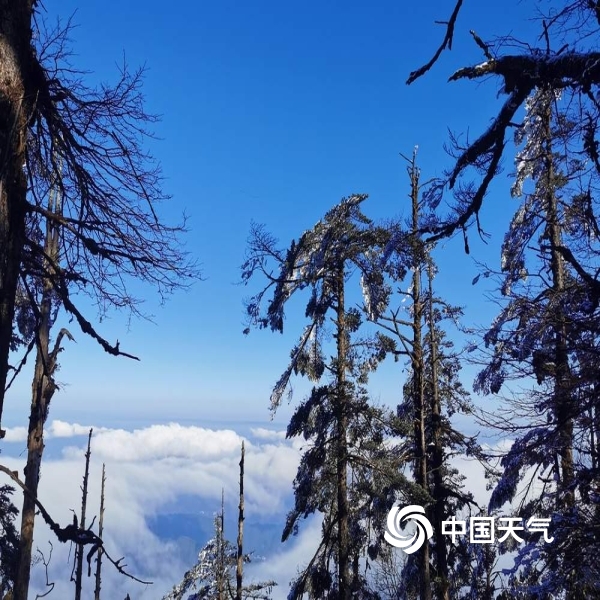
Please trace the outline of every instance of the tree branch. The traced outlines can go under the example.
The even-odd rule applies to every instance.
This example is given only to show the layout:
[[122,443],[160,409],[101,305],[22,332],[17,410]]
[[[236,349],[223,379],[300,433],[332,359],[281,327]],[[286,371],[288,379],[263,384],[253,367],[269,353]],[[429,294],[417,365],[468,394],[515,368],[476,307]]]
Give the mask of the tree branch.
[[457,0],[454,10],[449,20],[446,24],[446,32],[443,40],[441,44],[430,61],[415,71],[411,72],[406,82],[408,86],[417,79],[429,71],[439,58],[445,49],[451,50],[452,46],[455,26],[457,18],[463,2],[463,0]]
[[[102,539],[89,529],[82,529],[74,524],[70,524],[63,528],[58,525],[52,518],[41,502],[37,498],[18,477],[15,472],[11,471],[8,467],[0,464],[0,471],[9,476],[33,501],[39,510],[42,517],[47,524],[54,533],[59,541],[63,543],[70,542],[81,545],[92,545],[95,547],[103,549],[103,554],[115,567],[120,573],[142,584],[149,585],[154,582],[142,580],[129,573],[124,570],[125,564],[121,564],[122,558],[115,560],[110,557],[103,545]],[[91,560],[92,551],[87,558]]]

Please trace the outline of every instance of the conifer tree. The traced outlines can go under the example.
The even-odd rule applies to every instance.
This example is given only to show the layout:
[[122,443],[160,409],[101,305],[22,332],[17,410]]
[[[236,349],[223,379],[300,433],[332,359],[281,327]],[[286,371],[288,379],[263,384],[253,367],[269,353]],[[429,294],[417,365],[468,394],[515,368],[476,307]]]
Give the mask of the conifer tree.
[[502,461],[502,473],[490,500],[491,510],[517,498],[521,486],[531,491],[520,503],[523,516],[552,518],[552,545],[539,532],[519,552],[511,580],[513,588],[527,593],[562,594],[569,600],[597,593],[599,577],[596,556],[599,545],[595,526],[599,502],[589,491],[599,479],[595,454],[597,399],[590,391],[598,381],[590,368],[598,351],[596,340],[598,306],[582,265],[589,265],[596,254],[594,228],[595,204],[588,190],[580,188],[587,169],[577,156],[569,152],[573,127],[560,108],[560,94],[548,87],[536,89],[527,101],[527,114],[519,138],[524,148],[519,152],[513,194],[524,197],[504,240],[502,261],[503,277],[501,291],[507,301],[484,339],[490,351],[489,364],[480,372],[476,384],[481,392],[497,394],[506,380],[528,377],[529,385],[514,401],[512,422],[499,423],[499,428],[514,433],[515,441]]
[[12,501],[11,497],[15,489],[8,485],[4,485],[0,487],[0,597],[5,598],[13,589],[17,573],[19,548],[19,536],[14,523],[15,519],[18,514],[18,510]]
[[424,225],[435,221],[434,210],[439,191],[434,181],[428,188],[422,185],[414,151],[407,168],[410,185],[411,217],[406,227],[391,226],[388,256],[384,271],[393,284],[401,284],[405,272],[411,273],[407,289],[398,289],[399,307],[382,312],[374,321],[382,330],[378,337],[382,353],[407,358],[409,375],[403,386],[403,400],[398,407],[400,422],[411,425],[410,433],[395,432],[403,438],[405,463],[402,468],[412,465],[416,485],[420,488],[422,503],[433,526],[434,536],[432,546],[427,542],[405,561],[398,594],[410,596],[416,593],[421,600],[437,599],[448,600],[450,592],[450,574],[458,558],[456,550],[442,533],[442,522],[474,503],[471,494],[462,491],[462,478],[448,463],[447,456],[456,453],[472,453],[477,448],[474,440],[464,436],[453,427],[451,417],[455,412],[470,412],[470,401],[458,377],[460,365],[452,344],[446,337],[441,324],[444,319],[458,320],[462,312],[435,295],[433,281],[436,269],[432,257],[432,245],[423,240],[421,232]]
[[[397,452],[393,447],[382,449],[390,418],[370,403],[364,385],[368,373],[383,356],[379,348],[372,354],[363,354],[356,334],[361,325],[361,313],[350,305],[348,283],[354,270],[361,279],[363,298],[375,317],[386,305],[389,293],[375,257],[382,253],[389,235],[386,230],[374,227],[359,209],[366,196],[358,195],[344,199],[310,230],[292,242],[286,252],[277,249],[275,239],[258,226],[253,229],[242,277],[247,282],[255,273],[267,277],[267,286],[248,301],[247,310],[251,325],[282,332],[286,302],[296,293],[306,289],[310,293],[305,314],[309,322],[292,352],[289,365],[275,386],[271,398],[271,409],[276,410],[294,374],[302,375],[317,383],[307,398],[298,405],[287,429],[288,437],[303,436],[309,444],[302,457],[294,484],[296,505],[289,513],[282,540],[297,532],[300,519],[318,512],[323,516],[322,537],[312,558],[293,583],[289,598],[298,598],[307,593],[314,598],[325,597],[347,599],[354,593],[368,598],[368,587],[359,571],[360,559],[368,547],[372,556],[378,552],[372,546],[370,517],[378,501],[381,506],[393,502],[394,491],[405,479],[399,468]],[[326,327],[328,319],[333,323],[334,356],[327,360]],[[272,289],[273,293],[264,311],[265,294]],[[379,488],[375,496],[375,479]]]
[[[454,71],[449,80],[496,80],[503,102],[485,131],[464,143],[457,136],[452,139],[453,164],[443,180],[455,198],[452,213],[445,221],[426,228],[434,240],[463,231],[473,224],[482,235],[486,224],[479,217],[493,180],[498,176],[502,159],[510,149],[509,136],[514,130],[518,155],[515,194],[526,193],[506,236],[503,254],[502,292],[508,300],[484,339],[492,356],[476,384],[483,393],[499,394],[505,381],[516,378],[528,384],[523,394],[516,394],[502,414],[491,417],[516,441],[502,464],[503,472],[492,498],[492,509],[517,498],[519,487],[532,491],[521,503],[524,515],[538,513],[555,516],[554,544],[545,544],[538,533],[518,558],[512,593],[535,594],[542,598],[554,593],[571,598],[597,596],[598,511],[597,490],[598,485],[597,330],[600,285],[598,265],[598,193],[600,178],[600,156],[598,150],[600,64],[597,43],[600,21],[598,3],[584,0],[569,0],[561,3],[534,3],[536,28],[529,39],[517,40],[498,31],[495,38],[481,39],[475,32],[475,24],[469,24],[475,50],[485,58]],[[431,60],[409,75],[409,84],[430,71],[445,49],[451,49],[464,1],[457,0],[446,25],[443,40]],[[525,123],[519,124],[521,110],[525,112]],[[520,189],[526,180],[532,188]]]

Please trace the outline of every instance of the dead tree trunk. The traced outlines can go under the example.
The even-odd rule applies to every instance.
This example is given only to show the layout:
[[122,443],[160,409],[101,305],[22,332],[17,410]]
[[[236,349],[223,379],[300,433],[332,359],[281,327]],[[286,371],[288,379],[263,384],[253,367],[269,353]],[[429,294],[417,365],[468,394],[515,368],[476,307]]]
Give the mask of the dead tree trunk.
[[224,524],[224,491],[222,488],[221,512],[219,520],[219,528],[217,532],[217,569],[216,578],[217,596],[218,600],[225,600],[226,567],[225,547]]
[[[91,453],[91,441],[93,429],[90,429],[86,454],[85,471],[82,488],[82,503],[80,520],[79,525],[80,529],[85,529],[86,516],[88,483],[89,475],[89,464]],[[77,547],[75,581],[75,600],[81,600],[82,582],[84,546],[80,544]]]
[[236,600],[242,600],[243,574],[243,534],[244,512],[244,468],[245,450],[244,441],[242,441],[241,452],[241,459],[239,464],[240,468],[239,493],[238,535],[237,538],[237,554],[236,577]]
[[[14,596],[14,600],[27,600],[31,565],[35,512],[35,502],[38,492],[42,457],[44,449],[43,430],[48,414],[50,402],[57,388],[53,378],[63,335],[72,336],[64,329],[59,333],[53,351],[49,349],[53,312],[57,307],[53,305],[53,286],[48,276],[42,279],[42,294],[39,307],[35,308],[37,319],[35,341],[37,350],[32,389],[27,446],[27,460],[25,470],[25,483],[31,494],[24,494],[21,521],[19,560]],[[58,229],[51,220],[47,220],[44,250],[46,257],[46,268],[50,274],[57,264],[59,257],[59,240]],[[57,186],[53,186],[49,194],[48,210],[55,214],[61,214],[61,201]],[[28,289],[29,300],[33,307],[37,307],[34,292]]]
[[[100,539],[102,539],[103,533],[103,525],[105,493],[105,484],[106,480],[105,473],[105,464],[103,464],[102,469],[101,490],[100,507],[98,527],[98,535]],[[100,600],[101,580],[101,566],[103,549],[99,548],[96,559],[95,583],[94,600]]]
[[[1,423],[10,349],[17,288],[22,251],[24,245],[27,183],[25,172],[28,121],[31,116],[34,96],[26,87],[32,57],[31,42],[32,0],[0,0],[0,221],[0,426]],[[0,427],[0,439],[5,434]]]

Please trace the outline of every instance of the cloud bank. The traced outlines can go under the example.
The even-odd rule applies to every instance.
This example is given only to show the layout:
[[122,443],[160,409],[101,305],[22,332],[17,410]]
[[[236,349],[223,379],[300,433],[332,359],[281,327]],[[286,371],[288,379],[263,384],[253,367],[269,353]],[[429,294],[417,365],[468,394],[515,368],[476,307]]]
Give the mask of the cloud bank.
[[[219,507],[222,489],[226,499],[226,510],[233,511],[238,499],[240,449],[243,438],[232,429],[217,430],[171,423],[133,430],[94,427],[88,501],[88,523],[98,513],[102,464],[106,464],[105,546],[114,559],[124,556],[130,572],[141,578],[153,581],[152,586],[141,586],[117,574],[110,564],[103,564],[103,596],[119,600],[129,593],[134,598],[159,598],[175,584],[192,565],[181,560],[181,555],[174,543],[159,539],[150,529],[148,522],[167,507],[173,511],[181,497],[198,497],[198,505]],[[293,481],[300,455],[300,444],[285,440],[281,432],[258,428],[249,439],[245,439],[245,493],[247,522],[264,519],[280,521],[282,528],[290,503]],[[54,449],[53,458],[43,461],[39,497],[54,519],[64,526],[72,520],[72,511],[80,512],[85,447],[90,426],[53,420],[46,429],[47,446]],[[71,597],[74,585],[69,582],[73,549],[59,543],[39,516],[36,523],[34,547],[38,547],[48,557],[52,542],[53,552],[48,572],[49,580],[55,582],[54,597]],[[296,572],[298,547],[302,548],[312,534],[308,530],[306,535],[285,546],[277,555],[277,579],[281,584],[273,597],[286,598],[288,582]],[[9,429],[1,462],[22,474],[25,461],[23,448],[27,433],[24,428]],[[45,573],[42,563],[33,568],[33,595],[45,591]],[[92,594],[94,580],[85,578],[84,597]],[[255,564],[252,570],[257,578],[267,562]],[[14,493],[15,504],[20,507],[21,495]],[[235,540],[235,531],[228,536]],[[63,444],[57,455],[56,447]]]
[[[149,525],[153,518],[166,512],[177,512],[183,498],[196,498],[199,506],[210,506],[216,511],[220,505],[222,489],[226,500],[226,514],[237,514],[240,448],[243,438],[246,447],[245,476],[246,523],[280,523],[282,531],[287,512],[292,504],[293,483],[304,440],[285,440],[285,432],[260,428],[250,429],[251,435],[245,439],[233,429],[214,429],[170,423],[131,430],[94,427],[88,501],[88,524],[98,513],[102,463],[106,465],[106,503],[104,540],[108,552],[117,559],[123,556],[130,572],[141,578],[153,581],[151,586],[143,586],[119,575],[109,563],[103,566],[103,596],[119,600],[128,594],[135,599],[159,599],[178,582],[193,563],[182,559],[182,552],[175,542],[157,537]],[[85,447],[90,426],[55,420],[45,429],[50,458],[43,461],[40,485],[40,499],[55,520],[64,526],[72,520],[73,511],[80,512]],[[273,592],[273,600],[284,600],[287,596],[289,583],[311,556],[319,542],[320,524],[317,518],[304,522],[299,535],[279,547],[263,561],[247,566],[248,580],[276,580],[280,584]],[[52,542],[53,553],[48,572],[49,580],[55,582],[54,597],[71,597],[74,585],[70,582],[73,549],[58,542],[43,521],[37,518],[34,547],[40,547],[47,559]],[[7,442],[0,461],[21,473],[26,459],[23,450],[26,433],[25,428],[15,428],[7,431]],[[472,463],[458,459],[457,467],[467,475],[467,486],[484,505],[488,501],[484,480],[478,467]],[[42,564],[37,564],[32,571],[32,597],[45,591],[46,574]],[[94,584],[93,578],[84,578],[84,597],[91,597]],[[227,536],[234,541],[235,531],[226,531]],[[21,494],[15,494],[15,503],[20,506]]]

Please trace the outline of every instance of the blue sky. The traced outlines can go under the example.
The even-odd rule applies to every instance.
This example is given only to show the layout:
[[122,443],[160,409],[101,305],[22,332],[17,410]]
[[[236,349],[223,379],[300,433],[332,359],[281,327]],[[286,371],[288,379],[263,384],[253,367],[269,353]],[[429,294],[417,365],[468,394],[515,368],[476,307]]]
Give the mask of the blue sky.
[[[186,568],[170,544],[151,535],[148,518],[181,505],[181,499],[190,496],[217,508],[222,485],[234,511],[240,438],[247,437],[248,519],[267,515],[283,525],[303,440],[283,441],[283,432],[292,408],[284,406],[270,425],[269,396],[302,327],[303,305],[298,315],[290,314],[283,337],[261,330],[244,337],[243,298],[255,291],[237,285],[251,221],[263,223],[285,244],[315,224],[340,198],[355,193],[369,193],[364,212],[376,220],[408,213],[406,165],[399,153],[410,155],[416,144],[424,180],[439,175],[451,164],[443,148],[449,129],[475,137],[487,127],[499,99],[497,81],[446,83],[456,68],[484,60],[468,33],[473,28],[485,40],[501,34],[528,37],[531,2],[497,3],[466,0],[457,24],[455,43],[428,75],[407,88],[407,75],[430,58],[444,32],[434,21],[448,18],[455,1],[410,3],[397,1],[361,2],[194,1],[173,3],[134,0],[94,2],[46,2],[48,19],[68,18],[74,11],[73,64],[90,71],[89,82],[113,81],[124,54],[132,68],[146,64],[145,94],[149,111],[163,115],[150,149],[163,166],[166,190],[174,199],[160,208],[165,221],[177,222],[184,211],[191,216],[186,243],[190,254],[201,262],[205,279],[160,307],[152,290],[140,289],[153,323],[114,313],[97,326],[100,332],[142,361],[110,357],[68,322],[77,343],[66,343],[57,380],[63,385],[51,403],[40,495],[57,520],[68,523],[71,507],[77,506],[87,430],[93,423],[91,498],[97,499],[101,462],[108,463],[107,544],[157,584],[141,592],[107,569],[106,584],[110,597],[123,597],[127,591],[152,599],[178,581]],[[483,296],[489,280],[470,285],[478,270],[474,260],[498,265],[500,241],[517,201],[509,199],[510,177],[500,176],[482,212],[482,225],[491,235],[488,245],[470,234],[471,257],[464,254],[462,238],[444,241],[436,252],[440,273],[436,281],[439,293],[466,310],[465,324],[488,324],[497,308]],[[2,424],[9,428],[3,462],[16,470],[23,467],[32,373],[26,370],[7,396]],[[261,575],[281,580],[275,598],[286,598],[288,581],[314,549],[319,521],[310,521],[299,537],[266,563]],[[400,366],[391,362],[373,377],[371,389],[376,400],[392,405],[398,401],[404,375]],[[460,466],[478,499],[486,494],[482,474],[471,463]],[[68,547],[56,549],[53,573],[66,569]],[[45,548],[51,532],[36,524],[36,544]],[[64,575],[57,575],[59,596],[72,586]],[[464,383],[470,390],[473,370],[466,369]],[[297,399],[309,386],[297,384]],[[44,574],[38,569],[34,579],[40,586]],[[505,176],[513,169],[507,158]]]
[[[455,3],[355,2],[179,2],[79,2],[47,3],[47,19],[74,17],[73,63],[92,72],[89,82],[113,79],[124,54],[132,67],[147,65],[145,92],[148,110],[162,115],[151,150],[164,167],[165,188],[174,198],[160,210],[167,221],[176,222],[184,210],[190,215],[187,249],[201,262],[205,280],[159,307],[151,289],[141,290],[154,322],[128,321],[126,315],[113,314],[99,326],[100,332],[143,360],[139,363],[110,357],[71,325],[77,344],[69,344],[62,355],[59,381],[66,384],[53,400],[52,415],[57,418],[132,425],[174,420],[204,423],[269,419],[268,400],[272,385],[282,371],[302,323],[291,315],[286,336],[257,331],[244,338],[242,300],[253,290],[237,286],[251,220],[263,223],[285,244],[311,226],[342,197],[357,192],[370,194],[364,210],[373,218],[400,216],[407,208],[408,184],[401,153],[409,155],[417,144],[424,179],[439,175],[450,163],[443,149],[448,129],[476,136],[486,127],[497,103],[498,81],[445,83],[457,67],[482,61],[482,55],[467,33],[472,27],[484,39],[507,33],[528,33],[529,3],[506,3],[500,12],[481,2],[466,2],[457,25],[455,44],[428,75],[409,87],[404,84],[409,72],[429,59],[444,31],[433,21],[447,18]],[[467,322],[487,323],[495,310],[482,296],[483,288],[470,286],[477,269],[473,259],[498,264],[498,245],[515,203],[508,195],[509,180],[504,176],[495,187],[483,214],[483,227],[493,235],[487,246],[471,234],[472,257],[465,256],[461,239],[446,241],[438,253],[440,292],[467,308]],[[4,417],[7,426],[25,423],[31,386],[26,373],[8,396]],[[375,378],[376,394],[383,402],[395,403],[402,378],[398,375]],[[283,409],[277,419],[284,424],[290,409]]]

